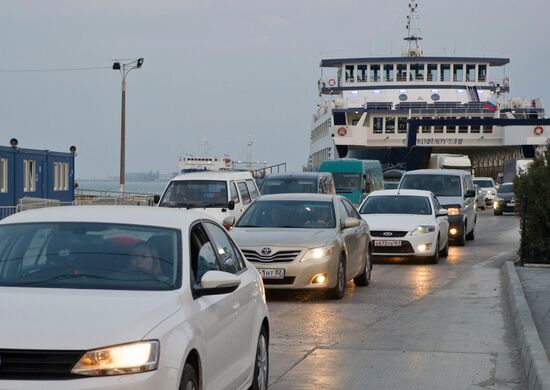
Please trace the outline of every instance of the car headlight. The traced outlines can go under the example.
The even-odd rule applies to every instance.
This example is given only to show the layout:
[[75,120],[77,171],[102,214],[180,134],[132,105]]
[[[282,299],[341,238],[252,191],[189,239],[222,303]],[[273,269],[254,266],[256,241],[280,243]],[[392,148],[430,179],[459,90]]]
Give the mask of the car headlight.
[[460,215],[461,209],[456,207],[452,207],[447,209],[448,210],[448,214],[449,216],[453,216]]
[[435,231],[435,227],[433,226],[418,226],[416,229],[415,228],[411,234],[412,235],[416,235],[429,233]]
[[307,261],[311,259],[317,259],[325,257],[330,255],[334,252],[335,248],[335,246],[324,246],[326,247],[321,247],[315,248],[308,250],[300,261],[303,262]]
[[144,341],[92,350],[85,353],[71,371],[70,373],[89,376],[105,376],[135,373],[155,370],[158,366],[159,352],[159,343],[156,339],[149,341]]

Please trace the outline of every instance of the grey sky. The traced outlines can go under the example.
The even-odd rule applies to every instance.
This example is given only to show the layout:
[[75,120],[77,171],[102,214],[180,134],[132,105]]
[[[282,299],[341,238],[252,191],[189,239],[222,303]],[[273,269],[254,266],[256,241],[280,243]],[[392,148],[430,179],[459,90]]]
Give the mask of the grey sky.
[[[177,157],[185,152],[201,153],[201,138],[207,137],[213,154],[228,154],[235,159],[245,159],[249,132],[254,136],[253,159],[289,163],[291,169],[300,169],[307,159],[311,116],[318,99],[316,88],[320,52],[342,49],[366,53],[392,50],[397,54],[403,45],[408,0],[217,0],[2,0],[0,18],[0,70],[100,66],[110,66],[113,58],[145,58],[144,69],[129,74],[127,105],[127,171],[159,170],[166,172],[175,171]],[[17,137],[22,147],[65,150],[72,144],[78,147],[77,178],[110,176],[118,174],[120,117],[120,75],[108,69],[81,72],[37,73],[0,73],[0,145],[7,145],[10,137]],[[548,71],[550,31],[546,18],[550,11],[548,0],[453,1],[449,0],[419,0],[425,55],[431,52],[467,55],[510,56],[511,63],[506,69],[514,96],[546,97],[550,84]]]

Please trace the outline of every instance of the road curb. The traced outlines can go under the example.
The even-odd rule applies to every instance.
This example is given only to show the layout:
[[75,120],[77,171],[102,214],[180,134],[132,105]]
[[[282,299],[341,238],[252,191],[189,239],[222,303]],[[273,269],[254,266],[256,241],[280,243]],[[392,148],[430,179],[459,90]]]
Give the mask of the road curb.
[[530,310],[527,303],[521,283],[513,262],[507,261],[504,265],[504,270],[506,282],[507,292],[517,338],[519,343],[522,364],[527,380],[529,390],[550,390],[550,363],[541,341]]

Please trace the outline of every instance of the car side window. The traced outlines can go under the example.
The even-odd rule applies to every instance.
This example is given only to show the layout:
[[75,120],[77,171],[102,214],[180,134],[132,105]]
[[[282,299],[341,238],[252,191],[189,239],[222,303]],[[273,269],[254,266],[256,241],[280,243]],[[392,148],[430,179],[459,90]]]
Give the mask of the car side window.
[[223,229],[212,223],[206,221],[205,226],[212,239],[215,248],[220,259],[220,270],[234,274],[238,273],[244,268],[242,260],[236,251],[230,239]]
[[260,196],[260,195],[255,184],[253,180],[246,180],[246,184],[252,199],[253,200],[254,200]]
[[361,219],[361,217],[353,205],[351,205],[348,201],[344,200],[343,201],[344,205],[346,209],[347,213],[348,216],[354,218]]
[[239,197],[237,189],[234,181],[231,181],[230,184],[230,200],[232,200],[236,203],[239,203]]
[[191,255],[190,259],[191,267],[191,272],[193,276],[194,283],[199,286],[202,278],[205,273],[211,270],[219,270],[218,261],[216,254],[208,236],[201,225],[197,224],[192,229],[190,235],[190,249]]
[[434,213],[437,215],[440,209],[441,210],[443,208],[436,197],[434,196],[432,196],[432,200],[434,205]]
[[342,200],[339,200],[338,203],[338,209],[340,225],[343,226],[344,223],[346,218],[348,217],[348,213],[346,208]]
[[241,197],[242,201],[244,205],[247,205],[251,203],[251,198],[246,185],[245,182],[238,182],[237,184]]

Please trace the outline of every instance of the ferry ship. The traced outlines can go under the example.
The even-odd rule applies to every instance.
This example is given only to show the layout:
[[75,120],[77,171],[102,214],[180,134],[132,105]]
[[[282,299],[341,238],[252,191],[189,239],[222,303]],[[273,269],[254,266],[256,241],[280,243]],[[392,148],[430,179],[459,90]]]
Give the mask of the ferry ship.
[[[310,149],[307,170],[317,170],[323,160],[343,158],[378,159],[384,168],[417,169],[427,167],[431,153],[455,153],[468,155],[477,174],[495,176],[502,171],[503,161],[510,159],[531,158],[543,150],[548,140],[548,129],[542,125],[502,126],[489,124],[483,125],[475,119],[545,119],[545,112],[540,99],[511,98],[509,94],[510,83],[504,72],[505,66],[511,61],[507,58],[483,57],[425,56],[421,43],[422,39],[418,23],[417,0],[411,0],[409,4],[406,44],[401,56],[373,57],[323,57],[320,64],[321,74],[318,84],[321,101],[314,113],[312,129],[310,133]],[[413,119],[441,119],[436,126],[419,126],[414,145],[407,145],[409,125]],[[504,71],[502,77],[496,77],[500,70]]]

